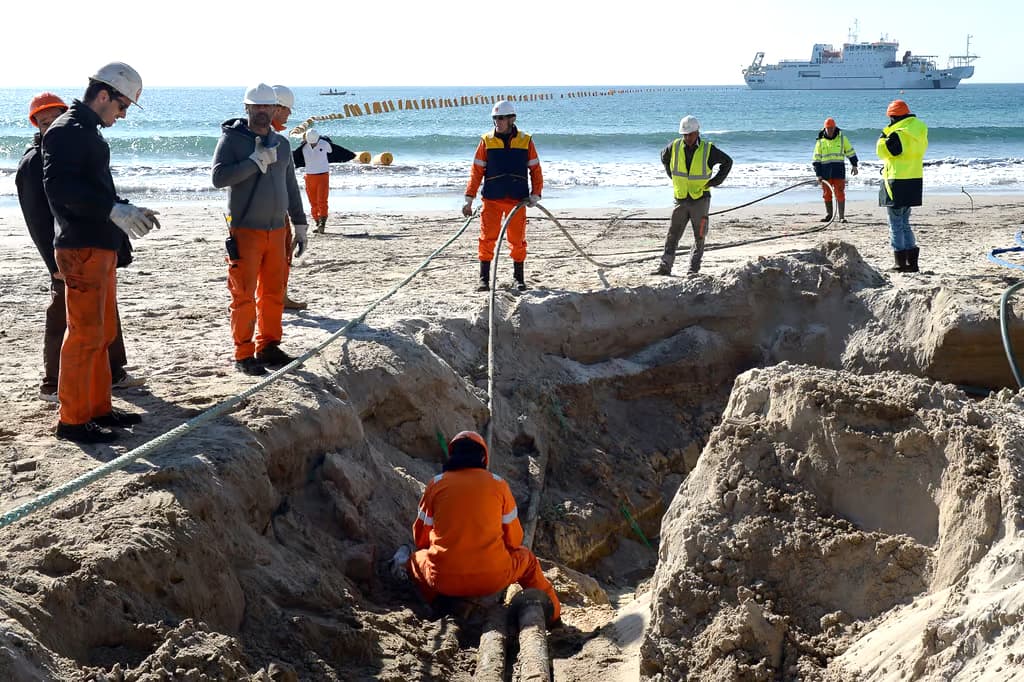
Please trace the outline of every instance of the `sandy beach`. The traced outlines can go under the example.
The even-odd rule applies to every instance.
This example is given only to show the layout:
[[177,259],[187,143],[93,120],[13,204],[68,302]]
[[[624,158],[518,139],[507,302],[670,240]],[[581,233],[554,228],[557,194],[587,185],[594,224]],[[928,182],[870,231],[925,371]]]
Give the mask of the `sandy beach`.
[[[460,238],[345,339],[235,411],[94,486],[0,531],[1,645],[20,640],[18,656],[0,656],[0,672],[29,679],[121,672],[110,679],[159,679],[161,669],[244,679],[271,679],[272,663],[304,679],[469,679],[472,647],[446,651],[440,624],[426,622],[415,599],[377,583],[372,566],[405,538],[420,487],[436,469],[432,426],[450,434],[485,420],[487,294],[476,292],[476,218]],[[574,434],[595,432],[593,441],[561,440],[522,423],[556,377],[544,371],[551,356],[568,358],[561,370],[598,385],[615,364],[639,363],[644,328],[674,334],[672,306],[721,335],[732,303],[792,309],[812,295],[772,302],[773,284],[740,288],[786,259],[833,259],[826,269],[847,272],[831,253],[860,254],[875,297],[903,303],[903,317],[923,316],[951,301],[992,330],[1001,293],[1020,273],[987,261],[988,249],[1012,246],[1024,219],[1023,196],[928,196],[911,218],[920,248],[920,274],[893,273],[884,209],[862,200],[847,204],[848,223],[821,227],[821,203],[753,205],[712,218],[701,275],[686,276],[686,253],[679,254],[674,277],[653,276],[668,225],[668,211],[559,210],[556,200],[544,204],[592,259],[621,267],[596,267],[578,255],[556,225],[530,210],[525,293],[499,290],[503,368],[495,390],[514,405],[499,420],[500,464],[524,508],[529,485],[517,457],[547,438],[603,463],[607,443],[621,443],[606,463],[581,472],[570,462],[552,463],[535,546],[566,596],[566,632],[551,635],[556,680],[639,679],[641,641],[622,618],[640,612],[645,623],[657,553],[643,546],[615,507],[597,521],[580,521],[584,498],[614,485],[652,539],[658,536],[663,514],[725,410],[733,375],[706,379],[710,407],[682,409],[677,386],[653,383],[632,410],[665,397],[676,410],[612,413],[587,397],[607,389],[580,388],[563,412]],[[224,224],[220,202],[160,205],[162,229],[135,243],[135,263],[118,272],[118,295],[130,370],[148,380],[144,387],[115,392],[115,406],[143,413],[145,421],[111,447],[81,447],[53,438],[57,407],[38,398],[48,276],[16,209],[0,211],[0,340],[4,353],[0,381],[6,419],[0,430],[0,510],[4,511],[156,437],[257,382],[233,369],[224,258]],[[455,208],[449,212],[349,214],[335,201],[325,235],[311,233],[308,252],[292,269],[289,294],[310,304],[307,311],[285,313],[283,348],[296,355],[325,340],[411,272],[465,224]],[[832,340],[806,363],[862,373],[889,370],[933,380],[995,388],[1013,385],[997,335],[973,369],[957,362],[873,349],[869,328],[855,359]],[[660,415],[677,422],[656,445],[617,437],[614,426],[658,431]],[[624,482],[613,475],[625,454],[636,455],[636,478]],[[907,660],[865,673],[865,679],[894,679]],[[857,639],[849,628],[832,640],[837,657]],[[937,334],[938,320],[927,319],[901,333]],[[512,279],[506,244],[499,259],[499,283]],[[730,366],[744,369],[768,363],[738,354]],[[666,445],[684,427],[696,435],[685,443]],[[586,340],[573,335],[574,318],[594,334]],[[855,619],[867,631],[878,609]],[[93,615],[112,609],[121,615],[110,621]],[[858,288],[837,274],[851,299]],[[599,581],[594,588],[571,567]],[[712,343],[705,351],[725,364]]]

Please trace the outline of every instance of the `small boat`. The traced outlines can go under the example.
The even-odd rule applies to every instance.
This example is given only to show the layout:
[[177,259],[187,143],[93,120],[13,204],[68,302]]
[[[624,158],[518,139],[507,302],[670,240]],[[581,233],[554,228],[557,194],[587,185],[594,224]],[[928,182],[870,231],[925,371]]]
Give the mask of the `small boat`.
[[345,95],[350,94],[346,91],[342,90],[337,90],[331,87],[330,89],[322,91],[319,94],[323,96],[330,96]]

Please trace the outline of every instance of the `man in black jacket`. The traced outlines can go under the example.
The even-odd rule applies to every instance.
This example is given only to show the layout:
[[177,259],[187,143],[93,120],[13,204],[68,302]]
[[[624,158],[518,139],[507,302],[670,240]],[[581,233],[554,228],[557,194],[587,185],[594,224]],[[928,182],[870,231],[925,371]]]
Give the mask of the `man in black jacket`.
[[137,102],[143,88],[139,74],[129,65],[115,61],[102,67],[90,78],[85,94],[52,124],[42,139],[44,189],[56,222],[54,243],[56,264],[66,286],[67,333],[62,346],[58,382],[60,413],[56,436],[82,443],[112,442],[118,435],[108,427],[127,427],[141,422],[141,416],[111,408],[111,376],[107,350],[116,337],[116,263],[130,236],[140,238],[159,225],[154,212],[123,201],[117,196],[110,168],[110,149],[98,128],[112,126]]
[[[65,284],[59,277],[54,252],[54,218],[45,194],[43,183],[42,137],[53,122],[68,109],[64,101],[53,93],[45,92],[36,95],[29,104],[29,121],[39,129],[19,163],[16,178],[16,186],[24,218],[30,235],[45,263],[51,278],[50,284],[51,300],[46,310],[43,352],[44,374],[40,388],[40,398],[56,403],[61,346],[67,325],[66,317]],[[129,374],[125,369],[127,362],[119,317],[117,323],[117,337],[107,350],[114,389],[142,385],[144,381]],[[130,247],[119,253],[119,266],[131,262]]]

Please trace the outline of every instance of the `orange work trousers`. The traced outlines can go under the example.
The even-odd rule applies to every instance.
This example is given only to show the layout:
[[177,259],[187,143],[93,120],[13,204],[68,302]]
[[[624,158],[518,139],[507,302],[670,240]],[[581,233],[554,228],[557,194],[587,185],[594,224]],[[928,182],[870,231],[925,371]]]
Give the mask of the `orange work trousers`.
[[305,176],[305,188],[311,209],[311,213],[314,220],[328,217],[329,173],[307,174]]
[[55,259],[65,284],[67,328],[61,348],[58,380],[59,418],[62,423],[70,425],[81,425],[111,412],[111,374],[108,349],[117,336],[116,279],[117,251],[94,248],[73,249],[55,249]]
[[411,556],[407,568],[410,576],[427,602],[431,603],[441,594],[452,597],[480,597],[493,594],[516,582],[524,588],[535,588],[543,591],[549,596],[554,607],[553,619],[559,619],[561,609],[560,602],[552,585],[543,574],[536,556],[527,548],[522,546],[509,550],[511,565],[507,572],[460,575],[451,576],[438,573],[431,560],[427,549],[418,550]]
[[[493,260],[495,248],[503,219],[519,202],[514,199],[504,199],[500,200],[482,199],[483,207],[481,213],[481,227],[478,248],[479,260],[489,262]],[[511,259],[515,262],[524,262],[527,254],[526,229],[526,207],[524,206],[510,219],[506,232],[506,237],[511,249]]]
[[[228,275],[228,287],[232,297],[230,309],[232,333],[235,347],[235,360],[241,360],[250,357],[273,343],[279,343],[282,337],[282,319],[288,267],[287,243],[291,240],[288,226],[272,230],[232,228],[231,233],[237,244],[239,259],[229,260]],[[256,333],[255,345],[252,337]]]
[[[845,202],[845,189],[846,179],[830,179],[826,181],[835,189],[836,201]],[[825,201],[831,201],[833,192],[829,184],[822,183],[822,196]]]

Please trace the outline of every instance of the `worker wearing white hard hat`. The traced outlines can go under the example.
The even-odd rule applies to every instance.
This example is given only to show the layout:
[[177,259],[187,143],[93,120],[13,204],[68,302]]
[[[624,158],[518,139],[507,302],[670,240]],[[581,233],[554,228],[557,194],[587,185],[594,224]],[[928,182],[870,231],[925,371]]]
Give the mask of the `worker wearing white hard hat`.
[[[720,185],[726,178],[732,167],[732,159],[710,141],[702,139],[700,135],[700,122],[693,115],[686,115],[680,120],[679,129],[680,137],[669,144],[661,153],[662,163],[673,185],[675,204],[660,264],[655,274],[665,276],[670,275],[673,267],[678,243],[687,223],[691,224],[694,236],[694,243],[690,253],[689,274],[699,273],[707,233],[711,196],[708,188]],[[712,171],[718,165],[717,173]]]
[[[308,227],[299,192],[289,143],[286,138],[274,131],[271,124],[279,99],[271,86],[261,83],[247,89],[243,98],[247,117],[229,119],[222,124],[222,133],[213,158],[212,181],[216,188],[228,188],[229,234],[226,244],[229,265],[227,275],[232,301],[230,308],[235,367],[240,372],[253,376],[265,374],[267,368],[280,368],[294,359],[279,347],[283,336],[282,318],[290,252],[294,245],[295,256],[300,256],[305,250]],[[294,230],[294,240],[288,226],[289,217]]]
[[[283,85],[272,85],[276,98],[276,107],[270,124],[276,132],[283,132],[287,126],[288,120],[294,107],[295,98],[291,89]],[[286,289],[284,299],[284,309],[289,310],[305,310],[309,305],[303,301],[297,301],[290,298],[287,287],[292,259],[292,251],[291,244],[294,238],[294,234],[290,221],[286,216],[289,237],[288,250],[288,270],[286,274]]]
[[53,122],[42,139],[44,189],[57,225],[54,241],[54,255],[60,276],[66,283],[67,331],[62,344],[58,379],[59,419],[56,436],[82,443],[112,442],[119,436],[111,427],[127,427],[141,422],[140,415],[113,409],[111,402],[112,379],[108,352],[117,332],[116,293],[116,265],[131,261],[130,238],[140,238],[159,226],[155,211],[129,204],[117,195],[109,166],[110,148],[97,128],[113,126],[141,96],[143,82],[137,71],[122,62],[113,62],[98,69],[90,78],[84,96]]
[[[516,128],[516,110],[511,102],[502,99],[493,106],[491,113],[494,129],[483,135],[477,147],[469,181],[467,185],[462,213],[468,217],[472,215],[472,203],[482,182],[483,207],[481,213],[481,229],[478,244],[478,255],[480,263],[480,282],[477,290],[485,291],[489,289],[491,263],[502,223],[521,201],[532,207],[539,203],[543,187],[543,178],[539,158],[531,135]],[[508,221],[506,236],[511,248],[514,286],[520,290],[525,290],[526,226],[525,206],[514,213]]]
[[304,142],[293,153],[295,167],[304,167],[304,182],[316,233],[325,233],[329,210],[328,206],[330,169],[329,164],[347,162],[355,158],[355,153],[335,143],[328,137],[311,128],[304,133]]

